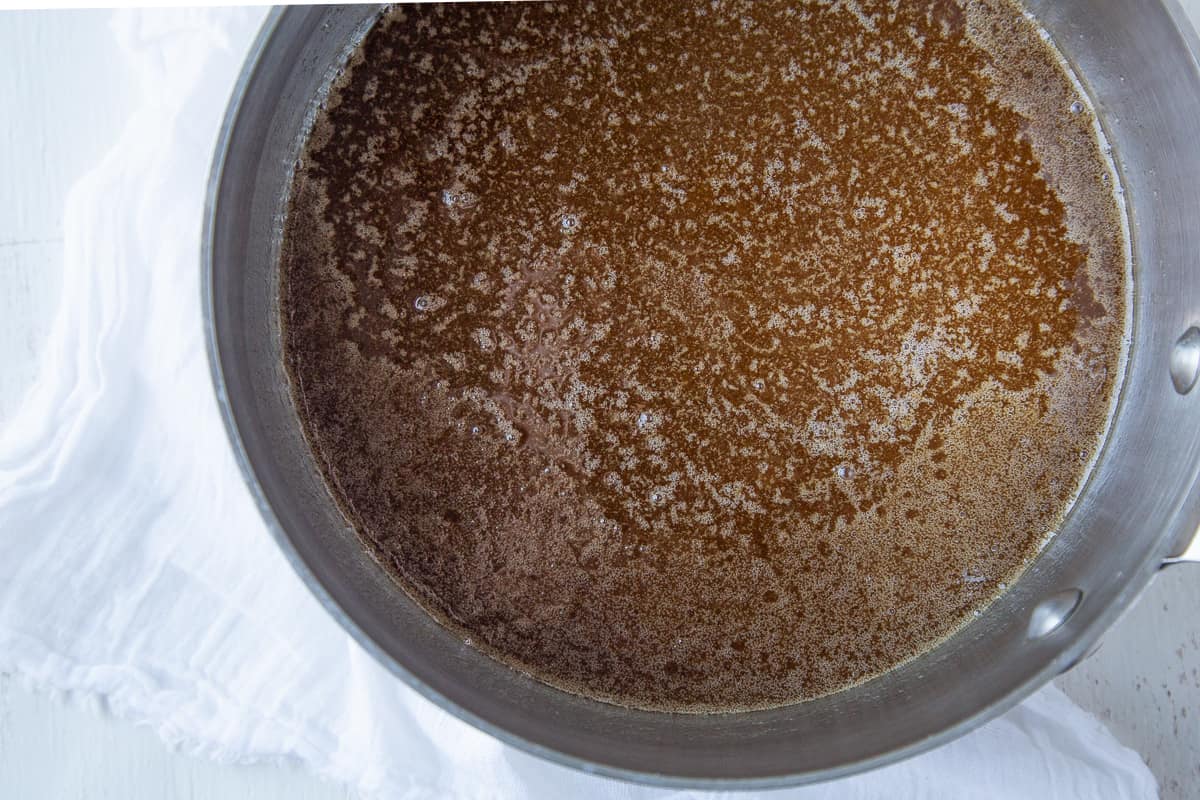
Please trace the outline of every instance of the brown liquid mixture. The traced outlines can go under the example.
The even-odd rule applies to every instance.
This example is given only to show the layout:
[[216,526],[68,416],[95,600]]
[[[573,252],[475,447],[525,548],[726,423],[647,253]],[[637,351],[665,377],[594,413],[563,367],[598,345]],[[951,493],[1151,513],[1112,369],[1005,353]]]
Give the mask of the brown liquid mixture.
[[983,609],[1025,566],[1068,509],[1106,425],[1124,337],[1126,253],[1118,206],[1090,108],[1037,30],[1011,2],[841,2],[609,0],[596,2],[395,7],[368,33],[321,113],[298,165],[283,247],[285,350],[306,429],[334,493],[375,555],[422,604],[485,651],[564,689],[638,707],[722,710],[785,704],[848,687],[927,650]]

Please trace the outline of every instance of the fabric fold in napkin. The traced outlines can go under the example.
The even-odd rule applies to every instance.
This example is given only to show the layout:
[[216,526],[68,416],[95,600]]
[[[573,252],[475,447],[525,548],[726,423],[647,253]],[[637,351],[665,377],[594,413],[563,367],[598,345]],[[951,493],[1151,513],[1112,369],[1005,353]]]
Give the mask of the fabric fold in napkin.
[[[198,288],[201,221],[208,171],[219,125],[238,70],[264,16],[261,8],[117,12],[110,27],[139,82],[140,102],[113,151],[71,191],[66,219],[65,289],[45,353],[43,373],[16,418],[0,434],[0,670],[17,673],[37,685],[100,698],[120,717],[151,726],[166,740],[188,751],[227,761],[294,760],[323,776],[352,784],[368,796],[415,798],[587,797],[644,799],[754,795],[661,790],[597,778],[537,760],[469,727],[402,685],[361,650],[323,611],[292,571],[263,527],[235,466],[216,407],[205,357]],[[761,793],[777,798],[1144,798],[1156,796],[1156,783],[1141,759],[1055,688],[1047,687],[1000,719],[934,752],[861,776],[818,786]]]

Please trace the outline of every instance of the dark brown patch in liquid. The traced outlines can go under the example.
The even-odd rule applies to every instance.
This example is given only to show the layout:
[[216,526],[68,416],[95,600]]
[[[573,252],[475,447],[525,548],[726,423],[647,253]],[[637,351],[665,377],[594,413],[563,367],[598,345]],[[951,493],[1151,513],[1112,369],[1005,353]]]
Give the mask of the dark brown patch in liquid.
[[373,29],[321,117],[297,172],[283,255],[286,353],[308,433],[337,496],[367,542],[413,596],[489,652],[556,685],[630,706],[725,710],[783,704],[841,689],[929,649],[1004,588],[1061,520],[1103,429],[1119,360],[1124,284],[1123,234],[1088,110],[1070,111],[1075,92],[1034,29],[1005,1],[964,12],[951,3],[618,2],[399,7]]

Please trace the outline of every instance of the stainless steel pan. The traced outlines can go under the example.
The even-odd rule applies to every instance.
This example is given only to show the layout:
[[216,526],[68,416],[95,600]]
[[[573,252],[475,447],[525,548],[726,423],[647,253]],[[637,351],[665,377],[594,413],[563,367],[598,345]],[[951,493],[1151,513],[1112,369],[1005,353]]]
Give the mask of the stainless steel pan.
[[881,765],[939,745],[997,715],[1079,660],[1165,563],[1176,561],[1200,523],[1200,390],[1192,391],[1200,360],[1200,172],[1200,72],[1190,27],[1176,6],[1150,0],[1033,0],[1028,5],[1081,77],[1100,114],[1122,175],[1135,255],[1134,321],[1129,362],[1114,425],[1084,491],[1066,522],[1031,568],[980,618],[928,654],[863,685],[820,699],[774,710],[724,715],[678,715],[629,710],[563,693],[518,673],[465,645],[407,598],[363,550],[326,490],[302,435],[281,362],[276,259],[288,176],[307,122],[332,77],[378,10],[374,7],[292,7],[272,13],[248,59],[225,120],[211,181],[204,240],[204,296],[214,380],[234,448],[268,526],[303,579],[344,627],[398,677],[450,711],[515,746],[584,770],[657,783],[696,786],[772,786],[829,779]]

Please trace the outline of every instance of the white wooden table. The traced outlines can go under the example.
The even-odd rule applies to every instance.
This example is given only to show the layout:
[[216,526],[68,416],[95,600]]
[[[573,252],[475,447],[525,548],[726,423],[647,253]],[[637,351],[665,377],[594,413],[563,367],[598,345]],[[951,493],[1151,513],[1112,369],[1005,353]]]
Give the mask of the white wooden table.
[[[105,12],[0,12],[0,427],[11,416],[40,367],[40,354],[61,283],[63,199],[69,186],[111,146],[130,108],[133,77],[126,73],[108,32]],[[153,734],[110,718],[99,709],[31,693],[12,677],[0,675],[0,799],[83,798],[286,798],[293,800],[350,797],[349,790],[323,783],[290,765],[222,766],[169,752]],[[1099,652],[1058,681],[1071,696],[1105,720],[1121,740],[1141,753],[1159,778],[1164,799],[1200,797],[1200,568],[1177,567],[1159,577],[1137,606],[1108,633]],[[1200,0],[1182,0],[1193,21],[1200,20]]]

